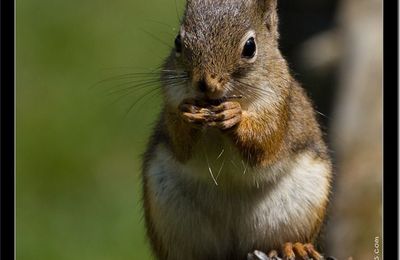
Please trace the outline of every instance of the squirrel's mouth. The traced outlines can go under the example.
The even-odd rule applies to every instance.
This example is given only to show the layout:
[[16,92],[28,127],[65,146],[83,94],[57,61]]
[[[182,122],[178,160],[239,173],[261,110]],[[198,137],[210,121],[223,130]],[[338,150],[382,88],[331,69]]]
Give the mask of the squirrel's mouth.
[[213,104],[218,104],[226,101],[236,99],[240,99],[244,97],[242,95],[238,95],[235,93],[231,93],[230,91],[220,90],[215,90],[213,91],[208,91],[204,93],[200,93],[199,98],[200,99],[202,99],[208,103]]
[[206,98],[205,101],[210,104],[213,105],[217,105],[230,100],[238,99],[242,99],[244,97],[241,95],[227,95],[229,96],[225,96],[218,98]]

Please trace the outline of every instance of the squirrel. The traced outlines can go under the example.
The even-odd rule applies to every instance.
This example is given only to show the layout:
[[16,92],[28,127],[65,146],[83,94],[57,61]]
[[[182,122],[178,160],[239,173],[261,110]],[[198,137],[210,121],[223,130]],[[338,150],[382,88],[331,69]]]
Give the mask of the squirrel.
[[163,106],[143,158],[142,174],[144,215],[147,232],[155,258],[163,260],[250,259],[324,259],[315,246],[325,219],[332,183],[332,165],[327,146],[323,140],[312,103],[299,83],[291,76],[288,66],[279,49],[277,0],[187,0],[179,33],[175,40],[174,45],[160,72]]

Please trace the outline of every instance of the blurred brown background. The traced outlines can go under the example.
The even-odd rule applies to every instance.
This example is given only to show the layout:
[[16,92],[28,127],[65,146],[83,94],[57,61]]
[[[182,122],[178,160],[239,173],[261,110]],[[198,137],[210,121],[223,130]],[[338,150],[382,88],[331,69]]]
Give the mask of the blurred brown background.
[[355,259],[373,259],[375,247],[379,246],[381,252],[382,228],[382,116],[383,110],[382,97],[382,56],[383,31],[382,0],[331,0],[327,1],[307,0],[305,1],[280,1],[282,50],[287,57],[296,76],[303,84],[310,94],[320,114],[320,121],[324,126],[334,160],[336,177],[330,212],[325,235],[325,250],[328,255],[333,255],[341,259],[346,259],[351,256]]

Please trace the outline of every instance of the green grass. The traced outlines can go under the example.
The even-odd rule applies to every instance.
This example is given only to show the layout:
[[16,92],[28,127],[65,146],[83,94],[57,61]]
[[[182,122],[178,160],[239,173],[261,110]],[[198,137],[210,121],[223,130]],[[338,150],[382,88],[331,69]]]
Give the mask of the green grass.
[[145,236],[140,199],[141,195],[140,176],[140,155],[143,151],[160,107],[159,95],[145,99],[137,105],[126,115],[126,109],[145,92],[132,93],[113,103],[117,95],[108,95],[107,91],[116,90],[119,82],[113,81],[92,87],[94,83],[116,75],[156,68],[170,51],[168,47],[145,32],[150,32],[167,43],[173,43],[178,23],[177,13],[182,11],[183,1],[166,0],[130,1],[125,0],[107,1],[17,0],[17,197],[17,260],[110,259],[151,259]]

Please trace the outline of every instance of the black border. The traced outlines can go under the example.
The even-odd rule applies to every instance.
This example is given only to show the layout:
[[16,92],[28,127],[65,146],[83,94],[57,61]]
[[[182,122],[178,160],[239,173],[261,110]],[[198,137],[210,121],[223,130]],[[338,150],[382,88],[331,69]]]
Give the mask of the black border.
[[15,62],[14,57],[14,18],[15,14],[14,9],[14,1],[9,1],[5,0],[1,2],[1,36],[0,40],[1,52],[0,56],[1,60],[1,104],[0,102],[1,120],[0,130],[1,134],[1,159],[0,163],[1,167],[1,188],[0,192],[1,206],[0,216],[1,222],[1,245],[0,249],[1,255],[1,259],[14,259],[14,244],[15,239],[14,228],[15,221],[14,214],[15,210],[14,197],[14,111],[14,66]]
[[398,246],[398,191],[398,176],[399,172],[398,161],[398,108],[398,90],[399,86],[398,73],[398,50],[399,46],[398,31],[399,27],[398,12],[398,1],[384,1],[384,65],[383,69],[384,81],[383,87],[384,99],[384,134],[383,138],[384,142],[384,155],[383,159],[384,163],[384,200],[383,204],[384,208],[384,218],[383,251],[384,257],[379,259],[399,259]]
[[[383,244],[384,256],[388,259],[398,259],[398,176],[399,172],[398,161],[398,90],[399,86],[398,75],[398,43],[398,1],[384,1],[384,117],[384,224],[384,240]],[[1,70],[0,74],[1,82],[0,108],[1,116],[0,132],[1,136],[0,164],[1,174],[0,179],[1,187],[0,192],[1,206],[0,217],[1,243],[0,250],[2,259],[14,259],[14,228],[15,224],[14,183],[14,86],[14,44],[14,1],[2,0],[0,4],[1,17],[1,31],[0,46]]]

